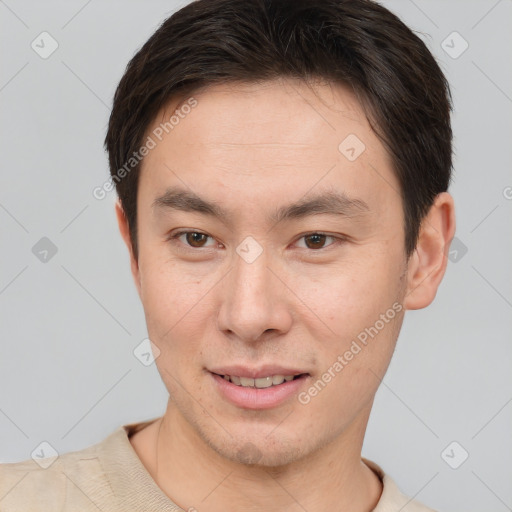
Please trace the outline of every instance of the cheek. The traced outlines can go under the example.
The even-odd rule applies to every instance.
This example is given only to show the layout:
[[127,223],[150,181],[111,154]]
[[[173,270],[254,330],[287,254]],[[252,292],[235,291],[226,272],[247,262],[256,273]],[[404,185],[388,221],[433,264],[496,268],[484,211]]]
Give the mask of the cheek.
[[[208,312],[211,306],[211,297],[208,293],[215,285],[216,281],[210,271],[207,275],[201,275],[200,269],[194,272],[188,270],[186,266],[179,265],[172,261],[154,256],[144,260],[141,266],[141,291],[143,305],[150,338],[165,350],[197,352],[196,341],[207,325]],[[188,343],[178,343],[184,339]]]
[[[359,318],[355,320],[348,318],[344,325],[340,323],[338,331],[344,331],[338,336],[325,341],[322,351],[322,362],[319,367],[320,373],[312,381],[311,385],[301,397],[301,404],[308,400],[313,416],[327,415],[332,428],[338,428],[341,420],[347,423],[366,405],[372,400],[391,359],[404,313],[397,314],[392,307],[387,310],[387,323],[379,318],[366,323]],[[354,334],[350,334],[350,329]]]
[[400,282],[400,270],[394,261],[376,251],[368,251],[368,257],[362,254],[352,261],[347,259],[329,266],[310,268],[291,276],[290,286],[308,309],[307,317],[316,318],[317,323],[324,323],[327,338],[336,338],[337,334],[342,340],[348,335],[356,335],[358,330],[373,324],[397,299]]
[[[321,372],[331,372],[322,379],[329,382],[325,386],[329,388],[319,401],[327,400],[324,405],[328,405],[328,397],[347,406],[355,400],[363,401],[370,398],[391,359],[403,316],[400,293],[400,269],[395,260],[375,250],[371,257],[352,262],[347,261],[330,269],[316,270],[314,277],[303,274],[295,282],[298,297],[304,297],[306,307],[302,319],[316,341],[322,364]],[[322,388],[323,382],[317,387]]]
[[178,271],[171,263],[160,266],[156,265],[150,270],[146,269],[144,284],[144,308],[149,338],[160,348],[160,354],[155,363],[163,381],[170,394],[174,399],[186,402],[186,397],[183,397],[183,387],[196,390],[193,395],[198,399],[201,395],[199,391],[202,382],[198,371],[202,365],[205,334],[210,317],[211,306],[206,291],[212,286],[207,282]]

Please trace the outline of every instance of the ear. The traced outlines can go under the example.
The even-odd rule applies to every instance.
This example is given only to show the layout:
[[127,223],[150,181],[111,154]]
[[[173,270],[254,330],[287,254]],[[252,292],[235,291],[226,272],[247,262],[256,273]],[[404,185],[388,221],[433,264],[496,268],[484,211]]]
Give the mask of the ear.
[[424,308],[431,304],[434,299],[446,269],[450,245],[455,234],[455,213],[453,197],[448,193],[444,192],[438,195],[421,225],[417,246],[409,260],[408,269],[408,281],[407,290],[404,300],[404,309],[413,310]]
[[132,275],[140,298],[141,294],[141,290],[140,275],[138,263],[134,256],[133,249],[130,236],[129,228],[129,224],[126,216],[120,201],[118,198],[115,205],[115,209],[119,228],[122,237],[129,251],[130,257],[130,262]]

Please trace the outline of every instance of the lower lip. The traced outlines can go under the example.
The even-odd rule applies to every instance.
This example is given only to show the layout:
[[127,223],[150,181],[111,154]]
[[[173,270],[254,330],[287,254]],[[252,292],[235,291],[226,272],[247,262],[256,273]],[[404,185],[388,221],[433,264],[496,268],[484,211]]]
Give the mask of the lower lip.
[[291,381],[286,381],[279,385],[262,388],[257,388],[238,386],[218,375],[210,372],[221,394],[236,406],[247,409],[267,409],[275,407],[281,404],[294,395],[298,394],[299,390],[305,383],[309,376],[305,375]]

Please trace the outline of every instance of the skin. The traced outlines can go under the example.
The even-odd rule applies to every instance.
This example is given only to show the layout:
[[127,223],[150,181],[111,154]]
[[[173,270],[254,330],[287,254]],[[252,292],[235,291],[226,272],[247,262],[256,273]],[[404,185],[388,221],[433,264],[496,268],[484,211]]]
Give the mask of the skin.
[[[133,256],[126,218],[118,201],[116,209],[120,232],[130,252],[132,274],[143,305],[150,339],[161,351],[155,362],[170,396],[165,415],[129,439],[135,451],[160,488],[181,508],[212,512],[224,510],[316,511],[331,510],[370,511],[376,506],[383,488],[375,473],[361,460],[362,443],[374,397],[391,358],[406,310],[425,308],[433,301],[446,268],[448,249],[455,232],[454,199],[447,193],[439,194],[423,222],[416,250],[408,260],[405,256],[402,206],[389,156],[369,125],[353,92],[339,85],[316,84],[314,91],[298,81],[282,79],[264,83],[211,87],[195,94],[198,105],[144,157],[138,192],[138,262]],[[253,366],[272,363],[301,368],[310,374],[300,391],[307,390],[351,345],[357,335],[375,323],[396,302],[404,307],[308,404],[301,404],[295,396],[275,408],[257,411],[234,406],[218,392],[208,368],[230,364]],[[266,218],[279,207],[327,190],[335,190],[366,202],[370,210],[359,216],[345,217],[321,214],[270,225]],[[171,186],[179,186],[223,207],[231,214],[231,225],[201,213],[154,209],[151,203]],[[337,147],[350,134],[355,134],[367,147],[355,161],[349,161]],[[264,250],[256,260],[248,264],[235,250],[246,236],[252,236]],[[165,239],[179,228],[203,232],[207,237]],[[158,114],[148,133],[173,114],[177,101]],[[303,237],[314,232],[327,233],[326,238]]]

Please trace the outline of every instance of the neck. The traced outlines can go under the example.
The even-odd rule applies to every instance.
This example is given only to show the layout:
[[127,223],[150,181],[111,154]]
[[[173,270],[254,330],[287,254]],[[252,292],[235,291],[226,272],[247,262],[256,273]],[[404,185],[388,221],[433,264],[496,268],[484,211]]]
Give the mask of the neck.
[[328,510],[350,510],[354,512],[369,512],[375,508],[382,492],[382,484],[376,474],[361,461],[362,444],[371,406],[332,442],[292,464],[276,467],[245,465],[226,459],[213,450],[184,419],[170,400],[165,415],[151,426],[144,449],[137,453],[155,481],[168,497],[184,510],[196,510],[212,512],[240,509],[250,512],[264,509],[271,512],[283,510],[317,512]]

